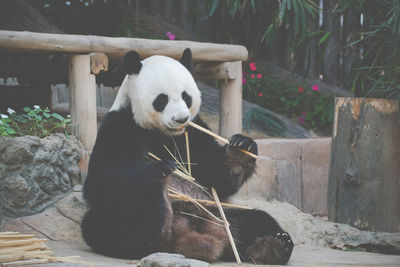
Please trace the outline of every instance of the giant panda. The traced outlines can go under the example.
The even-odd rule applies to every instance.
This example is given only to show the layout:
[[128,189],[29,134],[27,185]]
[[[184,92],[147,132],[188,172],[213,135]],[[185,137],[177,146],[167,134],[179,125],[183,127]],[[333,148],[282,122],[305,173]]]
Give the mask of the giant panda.
[[[141,61],[139,55],[134,51],[128,52],[124,57],[122,64],[126,74],[113,105],[102,121],[90,159],[87,177],[84,184],[84,196],[88,204],[88,209],[82,221],[82,233],[85,241],[94,251],[113,257],[137,259],[155,252],[179,253],[185,256],[210,262],[234,260],[234,255],[224,228],[221,224],[216,223],[210,215],[195,206],[192,202],[174,201],[167,197],[168,186],[196,198],[211,199],[207,191],[213,186],[222,200],[234,194],[255,171],[255,159],[243,153],[239,149],[257,154],[257,144],[251,139],[239,134],[232,136],[228,145],[221,145],[210,136],[187,125],[192,121],[206,128],[208,126],[197,116],[201,102],[201,94],[190,72],[192,65],[192,52],[187,48],[179,61],[165,56],[152,56]],[[290,237],[269,214],[260,210],[234,208],[224,209],[242,261],[260,264],[286,264],[291,256],[293,243]],[[182,161],[186,162],[186,145],[184,131],[188,131],[192,173],[200,187],[173,174],[178,165],[165,148],[182,157]],[[206,208],[219,217],[218,209],[211,205]],[[161,161],[154,160],[148,156],[149,151],[159,157]]]

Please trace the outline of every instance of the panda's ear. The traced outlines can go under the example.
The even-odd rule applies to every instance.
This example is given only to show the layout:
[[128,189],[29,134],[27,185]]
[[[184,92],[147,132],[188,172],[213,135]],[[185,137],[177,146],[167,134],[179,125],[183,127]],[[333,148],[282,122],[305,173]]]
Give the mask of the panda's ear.
[[190,49],[191,48],[186,48],[184,51],[180,60],[180,63],[184,65],[189,71],[192,71],[193,68],[192,53]]
[[131,51],[126,53],[123,59],[122,67],[124,74],[138,74],[142,66],[142,63],[140,62],[140,58],[139,54],[135,51]]

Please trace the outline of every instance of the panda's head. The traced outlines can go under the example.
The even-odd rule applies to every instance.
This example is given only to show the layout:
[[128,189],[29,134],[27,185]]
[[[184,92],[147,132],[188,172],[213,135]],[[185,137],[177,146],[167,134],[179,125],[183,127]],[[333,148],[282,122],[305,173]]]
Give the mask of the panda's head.
[[180,61],[164,56],[152,56],[141,61],[139,55],[133,51],[127,53],[124,58],[123,63],[123,67],[127,74],[120,88],[119,92],[111,110],[118,110],[131,104],[134,121],[141,127],[145,129],[155,130],[169,136],[178,135],[183,133],[187,124],[197,115],[201,102],[201,94],[190,72],[192,65],[192,55],[190,49],[186,49],[183,53]]

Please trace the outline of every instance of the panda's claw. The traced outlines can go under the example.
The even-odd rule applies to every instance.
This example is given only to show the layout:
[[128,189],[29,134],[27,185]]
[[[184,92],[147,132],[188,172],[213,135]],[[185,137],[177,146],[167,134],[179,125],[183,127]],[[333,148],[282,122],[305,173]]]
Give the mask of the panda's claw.
[[257,145],[254,141],[254,140],[248,137],[246,137],[240,134],[235,134],[237,135],[233,135],[229,140],[229,143],[230,145],[239,149],[245,150],[257,155],[258,153]]
[[160,162],[161,166],[161,173],[163,177],[167,176],[173,172],[178,166],[176,162],[168,160],[164,160]]

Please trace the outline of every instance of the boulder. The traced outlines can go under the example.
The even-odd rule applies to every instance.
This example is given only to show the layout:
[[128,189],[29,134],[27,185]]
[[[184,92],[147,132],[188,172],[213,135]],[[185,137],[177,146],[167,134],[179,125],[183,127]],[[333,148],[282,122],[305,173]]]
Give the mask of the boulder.
[[80,174],[78,165],[81,155],[81,147],[77,139],[73,136],[67,137],[62,134],[56,134],[43,138],[39,138],[31,136],[15,137],[16,138],[4,137],[0,137],[0,203],[2,203],[2,211],[6,216],[17,217],[35,214],[43,210],[50,205],[57,201],[68,192],[72,191],[73,186],[80,180]]

